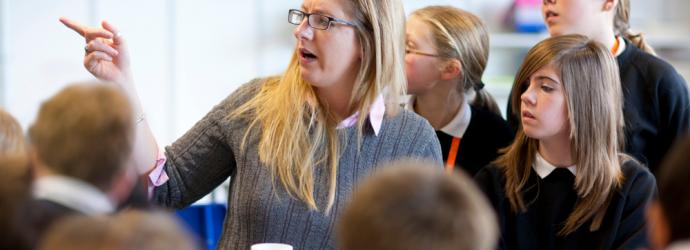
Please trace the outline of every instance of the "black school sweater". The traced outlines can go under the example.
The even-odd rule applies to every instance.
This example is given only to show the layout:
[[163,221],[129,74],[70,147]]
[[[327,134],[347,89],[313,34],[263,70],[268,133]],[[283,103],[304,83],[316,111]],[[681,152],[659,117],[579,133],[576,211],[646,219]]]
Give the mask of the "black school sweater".
[[[496,114],[481,108],[477,108],[470,105],[471,113],[471,118],[467,129],[463,135],[459,145],[455,164],[456,170],[460,169],[466,171],[470,176],[474,176],[479,170],[497,158],[499,154],[498,150],[508,146],[512,143],[514,136],[508,125],[504,119]],[[437,130],[436,132],[441,146],[444,163],[447,161],[453,138],[453,136]]]
[[516,213],[511,210],[510,204],[505,194],[505,177],[503,171],[495,165],[490,165],[481,170],[475,177],[475,181],[486,195],[497,212],[501,235],[499,249],[635,249],[648,247],[645,220],[645,209],[656,190],[655,178],[646,168],[635,161],[631,160],[622,165],[622,169],[625,179],[621,189],[614,193],[600,228],[594,232],[589,231],[591,220],[580,227],[574,232],[564,237],[556,235],[574,207],[578,199],[574,189],[574,175],[564,168],[556,169],[542,180],[532,169],[523,197],[527,207],[527,212]]

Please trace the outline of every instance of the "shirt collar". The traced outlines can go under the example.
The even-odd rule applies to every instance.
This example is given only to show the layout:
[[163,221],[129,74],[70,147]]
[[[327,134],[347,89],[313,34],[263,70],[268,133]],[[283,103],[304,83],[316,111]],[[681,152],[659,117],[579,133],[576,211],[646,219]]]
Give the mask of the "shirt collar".
[[[539,176],[539,177],[543,179],[545,178],[553,172],[557,167],[553,165],[548,162],[537,152],[535,161],[532,166],[535,171]],[[576,166],[574,165],[566,168],[574,175],[576,175]]]
[[[381,128],[386,109],[383,94],[380,94],[375,100],[371,107],[369,111],[369,118],[368,120],[373,129],[376,136],[378,136],[379,132]],[[354,125],[357,121],[359,117],[359,112],[355,112],[355,113],[345,119],[338,124],[337,129],[342,129],[350,127]]]
[[690,239],[688,240],[686,240],[673,242],[665,249],[669,250],[685,250],[690,249]]
[[111,213],[116,210],[113,202],[102,191],[90,184],[80,180],[71,177],[55,175],[56,176],[47,176],[38,178],[33,185],[33,194],[34,198],[48,200],[76,210],[87,215],[98,215]]
[[622,54],[625,50],[627,45],[626,46],[626,42],[624,38],[620,36],[617,36],[616,39],[618,41],[619,45],[618,49],[614,53],[614,57],[616,57]]
[[[471,119],[472,112],[469,104],[467,101],[463,101],[462,105],[452,120],[447,124],[440,129],[440,131],[457,138],[462,138],[468,127]],[[406,106],[408,110],[414,111],[414,103],[416,99],[414,96],[411,96]]]

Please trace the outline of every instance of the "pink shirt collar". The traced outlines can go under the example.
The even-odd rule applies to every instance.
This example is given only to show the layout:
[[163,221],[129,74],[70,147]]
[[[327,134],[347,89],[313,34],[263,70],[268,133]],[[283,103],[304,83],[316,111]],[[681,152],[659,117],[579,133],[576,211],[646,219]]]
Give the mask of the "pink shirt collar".
[[[369,120],[372,127],[376,136],[378,136],[383,120],[385,113],[385,104],[383,94],[380,94],[376,99],[372,105],[369,112]],[[350,127],[354,125],[357,121],[359,117],[359,112],[356,112],[342,121],[338,124],[337,129],[342,129]]]

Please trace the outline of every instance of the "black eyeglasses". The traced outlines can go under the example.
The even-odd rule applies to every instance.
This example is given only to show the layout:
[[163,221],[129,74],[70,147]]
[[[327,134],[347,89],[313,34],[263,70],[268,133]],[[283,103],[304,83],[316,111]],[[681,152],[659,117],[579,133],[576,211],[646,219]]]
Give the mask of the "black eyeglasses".
[[306,16],[309,26],[315,29],[326,30],[330,28],[331,23],[338,23],[350,26],[356,26],[353,23],[340,19],[324,15],[318,14],[307,13],[299,10],[294,9],[290,9],[288,15],[288,22],[295,25],[299,25]]
[[405,53],[408,54],[415,54],[424,56],[435,57],[443,57],[440,55],[428,53],[413,49],[407,48],[406,47]]

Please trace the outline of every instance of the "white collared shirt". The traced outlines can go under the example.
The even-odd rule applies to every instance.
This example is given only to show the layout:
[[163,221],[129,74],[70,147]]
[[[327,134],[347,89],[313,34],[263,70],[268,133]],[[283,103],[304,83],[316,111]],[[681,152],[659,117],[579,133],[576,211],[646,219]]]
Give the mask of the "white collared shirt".
[[57,175],[41,177],[34,182],[33,187],[33,194],[34,198],[48,200],[73,209],[87,215],[99,215],[111,213],[115,211],[115,206],[105,193],[89,183],[70,177]]
[[[452,120],[441,128],[440,131],[457,138],[462,138],[468,127],[470,122],[472,113],[470,106],[466,100],[468,99],[466,97],[460,108]],[[406,106],[408,110],[414,111],[414,107],[415,97],[411,96]]]
[[669,245],[666,249],[669,250],[690,250],[690,239],[688,240],[686,240],[674,242]]
[[[532,166],[535,171],[539,176],[542,179],[546,178],[549,175],[554,171],[557,167],[553,165],[548,162],[537,152],[535,161]],[[574,165],[566,168],[574,175],[576,175],[576,166]]]
[[623,37],[619,36],[615,38],[618,40],[619,46],[617,50],[613,53],[615,56],[616,57],[620,55],[625,51],[626,47],[627,46],[625,41]]

